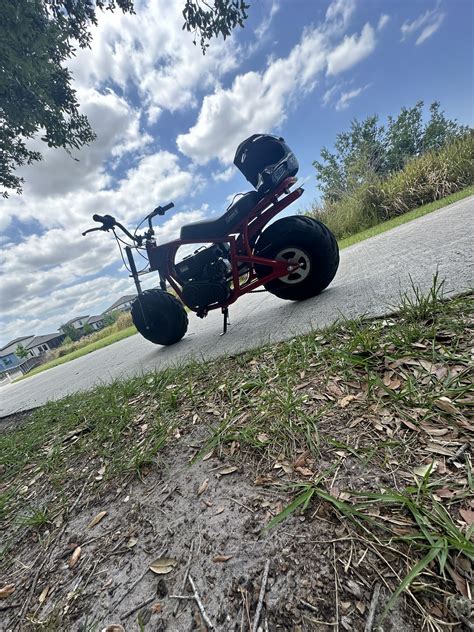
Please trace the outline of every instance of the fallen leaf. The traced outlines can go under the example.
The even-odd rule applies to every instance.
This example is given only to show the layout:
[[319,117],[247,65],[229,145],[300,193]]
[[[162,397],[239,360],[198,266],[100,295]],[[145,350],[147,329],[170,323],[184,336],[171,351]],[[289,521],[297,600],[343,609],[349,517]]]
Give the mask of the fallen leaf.
[[366,607],[364,603],[361,601],[357,601],[355,605],[356,605],[357,610],[363,615],[365,611]]
[[450,430],[447,428],[438,428],[424,424],[421,424],[420,428],[422,428],[424,432],[433,436],[443,436],[447,434]]
[[38,599],[39,603],[42,604],[46,599],[49,592],[50,588],[49,586],[46,586],[42,591]]
[[125,632],[125,629],[119,624],[112,624],[105,627],[100,631],[102,632]]
[[419,429],[416,425],[409,421],[405,419],[401,418],[400,421],[409,428],[414,431],[418,433]]
[[209,500],[203,499],[203,503],[208,507],[212,507],[213,505],[214,504],[210,501]]
[[158,614],[161,612],[162,608],[160,603],[158,602],[156,602],[156,603],[152,605],[151,610],[152,614]]
[[436,454],[438,454],[451,457],[451,456],[455,456],[453,452],[434,443],[431,442],[427,444],[426,451]]
[[107,515],[107,511],[101,511],[89,522],[88,527],[89,529],[95,526]]
[[265,443],[269,441],[270,439],[270,438],[267,434],[263,433],[261,433],[257,435],[258,442],[259,440],[261,443]]
[[15,590],[15,585],[13,584],[6,584],[6,585],[0,588],[0,599],[4,600],[8,598]]
[[225,511],[225,507],[221,507],[217,508],[217,509],[215,513],[215,515],[218,515],[224,512]]
[[273,483],[274,481],[273,477],[269,475],[260,475],[258,476],[257,476],[254,482],[254,485],[258,486],[262,486],[264,485]]
[[459,509],[459,512],[465,522],[470,526],[474,523],[474,511],[473,511],[469,509]]
[[177,563],[176,559],[172,558],[158,558],[151,564],[149,568],[153,573],[158,574],[167,574],[171,572]]
[[210,459],[213,455],[213,450],[212,450],[206,454],[202,459],[202,461],[206,461]]
[[350,402],[357,398],[353,395],[348,395],[339,400],[339,406],[342,408],[344,408],[348,406]]
[[233,556],[231,555],[217,555],[213,558],[213,562],[218,563],[220,563],[225,562],[231,559],[232,559]]
[[304,451],[293,463],[293,468],[303,467],[306,463],[307,457],[311,455],[309,451]]
[[227,475],[236,472],[238,469],[238,467],[234,466],[229,466],[219,470],[218,475],[221,476]]
[[454,496],[455,492],[447,488],[442,488],[437,490],[436,490],[435,494],[440,498],[448,498],[448,499]]
[[199,487],[198,492],[197,491],[198,496],[201,495],[207,490],[209,482],[209,479],[205,479],[201,484]]
[[435,472],[437,468],[437,461],[436,461],[431,462],[431,463],[415,467],[413,470],[414,474],[420,477],[424,477],[429,471],[431,472]]
[[458,414],[459,412],[457,408],[453,404],[451,400],[447,397],[444,396],[437,399],[433,402],[436,407],[440,409],[449,414]]
[[81,555],[82,550],[80,546],[77,546],[74,550],[69,561],[69,568],[73,568],[77,563]]
[[469,594],[467,588],[467,582],[456,570],[452,569],[450,565],[446,563],[446,569],[449,573],[455,584],[457,589],[464,597],[468,598]]
[[132,537],[131,536],[126,545],[128,549],[129,548],[133,548],[138,542],[138,540],[136,538]]
[[302,467],[296,467],[295,470],[304,476],[313,476],[313,471],[308,468]]

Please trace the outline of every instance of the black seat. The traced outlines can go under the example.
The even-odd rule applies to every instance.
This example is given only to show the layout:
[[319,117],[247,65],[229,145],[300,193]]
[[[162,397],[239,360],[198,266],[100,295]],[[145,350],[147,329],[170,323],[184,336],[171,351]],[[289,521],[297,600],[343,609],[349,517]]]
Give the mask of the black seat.
[[218,237],[222,237],[231,232],[233,227],[243,220],[265,195],[256,191],[252,191],[245,194],[228,208],[224,215],[214,220],[206,220],[186,225],[181,228],[181,239],[185,240],[210,239]]

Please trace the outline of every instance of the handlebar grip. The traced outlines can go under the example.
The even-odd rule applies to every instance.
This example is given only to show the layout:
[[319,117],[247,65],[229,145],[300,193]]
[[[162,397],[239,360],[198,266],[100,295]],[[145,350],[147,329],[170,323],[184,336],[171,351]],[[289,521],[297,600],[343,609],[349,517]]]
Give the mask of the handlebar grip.
[[163,212],[165,212],[169,210],[174,207],[174,202],[173,204],[172,202],[162,208]]

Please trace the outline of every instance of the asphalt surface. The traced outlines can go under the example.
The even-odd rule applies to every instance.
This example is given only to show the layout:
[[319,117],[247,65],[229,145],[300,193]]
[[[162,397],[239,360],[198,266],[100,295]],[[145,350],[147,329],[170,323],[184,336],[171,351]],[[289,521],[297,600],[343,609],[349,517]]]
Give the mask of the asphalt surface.
[[324,327],[343,317],[378,316],[391,312],[398,301],[401,293],[410,289],[411,282],[423,289],[429,289],[437,267],[441,278],[445,279],[447,293],[456,294],[473,288],[474,282],[474,266],[472,254],[474,231],[474,195],[419,219],[350,247],[342,251],[339,271],[331,286],[318,297],[299,303],[280,300],[268,293],[244,296],[230,308],[231,325],[226,336],[220,337],[223,316],[217,310],[202,321],[191,313],[188,332],[181,342],[171,347],[159,347],[136,335],[23,381],[0,388],[0,417],[39,406],[52,399],[57,399],[69,394],[90,389],[95,385],[194,360],[210,359],[223,355],[231,355],[271,342],[285,340],[315,328]]

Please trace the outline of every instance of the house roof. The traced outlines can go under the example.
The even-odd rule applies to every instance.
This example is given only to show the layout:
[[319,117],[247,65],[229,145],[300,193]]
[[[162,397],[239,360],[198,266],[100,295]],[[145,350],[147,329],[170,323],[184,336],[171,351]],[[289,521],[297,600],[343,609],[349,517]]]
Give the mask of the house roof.
[[19,337],[11,341],[6,345],[0,349],[0,357],[2,357],[15,353],[16,349],[20,343],[26,348],[27,345],[24,341],[28,340],[28,342],[34,338],[33,334],[28,336]]
[[65,336],[64,334],[59,332],[54,332],[56,333],[51,334],[36,336],[31,339],[28,344],[24,345],[26,349],[30,349],[34,347],[48,342],[54,339]]
[[83,316],[76,317],[72,319],[71,319],[63,325],[61,326],[66,326],[72,324],[78,320],[82,319],[86,319],[90,316],[89,315],[85,315]]
[[104,317],[103,315],[93,315],[95,316],[90,316],[87,321],[88,324],[91,324],[102,321]]
[[104,314],[117,308],[121,305],[130,301],[134,300],[136,297],[136,295],[124,295],[116,301],[108,308],[102,313]]

